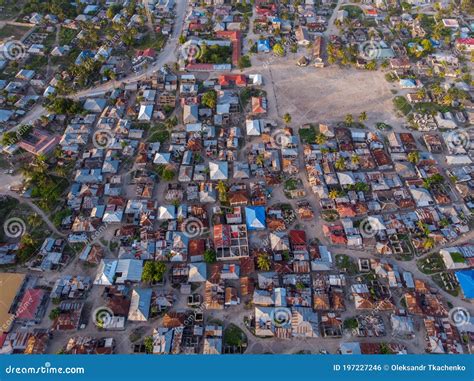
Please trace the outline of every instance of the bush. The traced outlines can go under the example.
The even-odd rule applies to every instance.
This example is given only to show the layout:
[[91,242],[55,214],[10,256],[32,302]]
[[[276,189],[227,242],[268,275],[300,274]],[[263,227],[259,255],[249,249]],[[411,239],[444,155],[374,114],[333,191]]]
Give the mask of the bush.
[[246,68],[251,67],[251,62],[249,56],[245,55],[239,58],[239,60],[238,65],[240,69],[242,69]]

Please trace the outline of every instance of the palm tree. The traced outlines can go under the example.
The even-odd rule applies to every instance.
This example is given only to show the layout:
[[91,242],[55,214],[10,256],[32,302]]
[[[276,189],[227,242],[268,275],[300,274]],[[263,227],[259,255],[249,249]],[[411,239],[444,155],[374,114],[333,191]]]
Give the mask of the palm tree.
[[367,113],[364,111],[360,113],[358,118],[361,123],[367,120]]
[[289,113],[285,113],[283,117],[283,120],[286,125],[290,124],[292,119],[291,115]]
[[343,171],[345,168],[345,161],[343,157],[339,157],[336,161],[335,164],[335,168],[340,171]]
[[27,219],[28,224],[33,228],[35,228],[41,224],[41,218],[38,214],[34,213],[30,215],[29,215]]
[[333,199],[333,200],[339,197],[339,192],[336,190],[334,189],[329,192],[329,198]]
[[257,158],[256,156],[255,162],[258,166],[263,167],[264,163],[264,156],[263,154],[259,154],[258,156],[257,154]]
[[346,115],[344,120],[346,125],[348,126],[352,125],[352,124],[354,121],[352,114],[348,114]]
[[327,139],[325,135],[321,133],[318,133],[316,136],[315,140],[316,144],[321,145],[325,144]]
[[351,160],[352,164],[356,165],[360,163],[360,158],[357,154],[353,154],[351,157]]
[[264,253],[261,254],[257,256],[257,265],[260,271],[269,271],[271,266],[271,262],[269,257],[268,254]]
[[425,250],[429,250],[432,249],[435,245],[435,243],[434,238],[430,237],[427,237],[424,242],[423,245],[423,246]]
[[227,188],[225,183],[221,180],[217,183],[216,188],[217,192],[218,190],[220,200],[223,201],[227,199]]
[[409,153],[407,157],[409,162],[413,164],[417,164],[420,160],[419,153],[418,151],[413,151]]

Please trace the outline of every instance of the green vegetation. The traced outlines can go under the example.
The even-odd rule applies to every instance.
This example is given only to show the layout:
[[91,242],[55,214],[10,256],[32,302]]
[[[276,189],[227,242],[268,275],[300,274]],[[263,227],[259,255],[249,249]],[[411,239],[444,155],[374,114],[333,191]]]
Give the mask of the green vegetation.
[[420,270],[421,271],[426,274],[433,274],[445,270],[445,266],[443,261],[441,255],[437,253],[435,253],[427,256],[417,261],[417,265]]
[[241,69],[252,67],[251,66],[251,61],[249,56],[248,55],[244,55],[239,58],[238,66],[240,70]]
[[211,264],[216,262],[217,260],[216,252],[212,249],[206,249],[206,250],[204,253],[204,261],[207,263]]
[[230,64],[232,55],[232,47],[230,46],[211,45],[211,46],[206,45],[202,45],[199,57],[197,57],[197,62],[201,63],[218,64]]
[[162,262],[155,262],[147,261],[143,267],[142,277],[142,281],[148,283],[158,283],[163,281],[166,270],[166,265]]
[[217,94],[215,90],[209,90],[203,94],[201,99],[201,103],[205,106],[214,110],[217,104]]
[[239,327],[234,324],[229,324],[229,326],[225,329],[224,334],[224,344],[228,346],[233,346],[240,347],[246,344],[247,340],[247,338],[245,334]]
[[288,178],[284,183],[284,187],[285,191],[292,191],[297,189],[298,187],[298,183],[297,179],[292,178]]
[[259,270],[264,271],[269,271],[271,267],[271,260],[268,254],[266,253],[260,253],[257,257],[257,265]]
[[21,26],[9,24],[5,24],[0,30],[0,39],[4,39],[12,37],[16,40],[21,40],[24,34],[28,32],[31,28],[26,26]]
[[25,5],[23,9],[23,13],[26,14],[37,12],[44,14],[50,13],[55,15],[62,20],[69,18],[75,18],[77,15],[77,8],[74,3],[67,0],[50,0],[46,1],[34,0],[29,0]]
[[345,329],[357,329],[358,327],[358,322],[356,318],[347,318],[346,320],[345,318],[343,325]]
[[311,144],[315,143],[316,139],[316,129],[312,126],[308,128],[300,128],[299,131],[300,139],[305,143]]
[[465,259],[463,255],[461,253],[457,252],[452,252],[451,254],[450,252],[451,259],[452,257],[453,262],[458,263],[465,263]]
[[418,151],[413,151],[409,153],[408,152],[407,158],[409,162],[416,165],[420,160],[420,156]]
[[396,110],[400,112],[404,115],[406,116],[407,115],[411,112],[412,108],[412,107],[406,99],[406,98],[402,96],[398,96],[393,99],[393,102]]
[[43,209],[47,211],[51,211],[60,204],[61,196],[69,184],[68,179],[61,177],[53,176],[44,156],[38,155],[30,165],[22,168],[22,172],[27,184],[31,190],[31,197],[37,199],[37,204]]
[[154,170],[161,180],[166,181],[171,181],[175,178],[176,174],[172,166],[168,165],[160,164],[154,166]]
[[82,106],[79,102],[75,102],[75,101],[69,98],[63,97],[55,97],[49,99],[45,109],[56,114],[75,115],[82,112],[83,110]]
[[153,342],[153,337],[151,336],[149,336],[145,338],[143,344],[144,344],[145,350],[147,354],[152,354],[153,352],[154,343]]
[[272,49],[274,54],[278,56],[283,57],[285,55],[285,51],[283,47],[280,43],[276,43],[273,47]]
[[77,31],[73,29],[69,28],[61,27],[59,33],[59,45],[66,45],[70,44],[77,34]]
[[362,14],[363,13],[361,8],[359,6],[353,5],[346,5],[341,7],[341,10],[344,10],[348,12],[348,16],[351,20],[352,19],[360,18]]
[[356,274],[357,272],[357,267],[352,258],[344,254],[339,254],[337,255],[336,256],[336,265],[338,269],[346,272],[351,275]]
[[438,174],[440,173],[436,174],[424,179],[423,182],[423,186],[427,189],[431,189],[435,188],[439,185],[443,184],[445,181],[444,177],[440,174]]
[[50,312],[49,316],[50,320],[54,320],[58,318],[59,317],[61,313],[61,309],[58,307],[55,308],[50,311]]

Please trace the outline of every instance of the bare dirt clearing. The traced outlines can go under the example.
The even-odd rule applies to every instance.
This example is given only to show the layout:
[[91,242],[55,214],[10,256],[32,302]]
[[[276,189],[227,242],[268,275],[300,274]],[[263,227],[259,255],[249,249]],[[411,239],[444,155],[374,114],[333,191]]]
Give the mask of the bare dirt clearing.
[[267,91],[274,93],[268,95],[271,102],[274,98],[275,92],[278,105],[278,116],[282,117],[287,112],[291,114],[293,121],[292,125],[299,125],[310,122],[333,123],[343,120],[345,115],[349,113],[356,119],[359,113],[366,111],[368,118],[366,124],[370,125],[381,121],[394,125],[399,125],[404,121],[395,115],[392,100],[395,95],[391,90],[399,90],[397,85],[386,82],[383,71],[370,71],[351,68],[340,68],[336,66],[322,68],[290,66],[287,62],[292,58],[277,58],[270,56],[256,57],[253,69],[260,68],[265,72],[266,86]]

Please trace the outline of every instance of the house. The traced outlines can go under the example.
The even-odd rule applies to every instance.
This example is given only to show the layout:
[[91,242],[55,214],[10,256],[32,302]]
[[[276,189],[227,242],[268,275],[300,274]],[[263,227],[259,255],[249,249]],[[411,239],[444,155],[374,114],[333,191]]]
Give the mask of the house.
[[141,279],[143,268],[143,261],[138,259],[103,259],[100,263],[94,283],[96,285],[108,285],[129,283],[142,281]]
[[84,110],[94,113],[101,113],[104,109],[107,103],[106,99],[102,98],[89,98],[84,102],[83,106]]
[[262,131],[260,120],[248,120],[250,119],[246,120],[246,134],[249,136],[260,136]]
[[59,144],[60,138],[59,136],[55,136],[43,130],[35,128],[30,132],[27,136],[23,137],[19,144],[20,148],[34,155],[47,155]]
[[133,289],[131,298],[130,309],[128,315],[128,321],[147,321],[149,317],[151,301],[152,297],[152,289],[136,288],[138,289]]
[[207,279],[206,263],[202,262],[197,262],[199,263],[192,263],[188,265],[189,269],[188,278],[188,282],[191,283],[198,283],[205,282]]
[[308,46],[311,42],[309,34],[307,28],[306,28],[302,26],[298,26],[295,31],[295,36],[298,44],[302,46]]
[[227,180],[228,178],[228,162],[226,161],[222,161],[212,162],[213,161],[209,162],[209,173],[210,179],[214,181],[221,180]]
[[264,206],[246,206],[245,208],[246,222],[247,228],[250,232],[250,230],[261,230],[266,229],[265,210]]
[[41,289],[27,289],[24,294],[18,307],[16,311],[16,319],[26,324],[35,324],[40,323],[46,311],[47,303],[48,299],[45,291]]
[[468,300],[470,301],[474,300],[474,269],[470,269],[472,270],[467,270],[459,271],[455,272],[455,275],[459,283],[463,297]]

